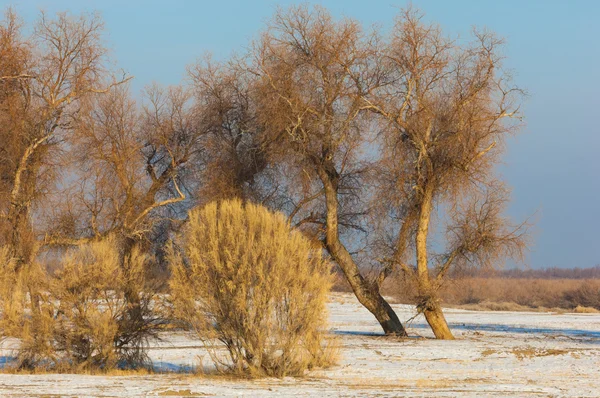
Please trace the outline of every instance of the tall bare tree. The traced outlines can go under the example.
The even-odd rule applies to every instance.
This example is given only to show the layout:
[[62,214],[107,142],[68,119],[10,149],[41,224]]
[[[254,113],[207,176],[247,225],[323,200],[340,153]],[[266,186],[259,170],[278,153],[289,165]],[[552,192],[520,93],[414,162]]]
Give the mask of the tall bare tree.
[[[19,157],[24,151],[26,144],[28,122],[27,113],[30,98],[27,81],[25,77],[32,61],[31,45],[21,36],[21,24],[17,16],[12,9],[6,9],[5,18],[0,25],[0,126],[0,168],[0,243],[7,244],[14,241],[13,232],[8,214],[12,206],[11,199],[16,172],[19,162]],[[15,220],[13,209],[10,220]]]
[[[512,120],[519,117],[517,102],[523,91],[510,85],[509,77],[501,68],[500,48],[502,41],[489,32],[474,32],[474,43],[462,45],[445,37],[438,26],[425,24],[416,10],[408,9],[398,17],[388,49],[382,54],[387,75],[386,84],[364,99],[366,106],[382,117],[384,126],[381,145],[379,189],[375,200],[394,224],[387,232],[388,250],[384,261],[389,269],[397,267],[416,282],[420,309],[438,339],[453,339],[439,303],[437,292],[450,268],[462,265],[492,265],[506,256],[520,256],[524,245],[523,226],[513,226],[502,215],[509,193],[495,177],[494,169],[506,138],[519,125]],[[433,220],[442,221],[447,218],[446,251],[433,257],[428,240]],[[407,265],[411,259],[416,260],[416,268]],[[414,249],[414,256],[410,256],[410,249]]]
[[147,90],[146,103],[142,108],[132,99],[126,84],[113,88],[105,95],[88,102],[86,112],[82,112],[75,121],[76,133],[71,140],[75,171],[78,177],[71,185],[76,190],[71,193],[72,199],[64,212],[67,217],[78,221],[70,234],[59,229],[47,237],[47,245],[74,245],[93,240],[100,240],[111,234],[115,234],[130,243],[142,240],[151,232],[161,218],[169,214],[160,212],[186,201],[189,191],[185,184],[185,179],[202,152],[201,138],[202,132],[198,127],[197,119],[189,91],[181,87],[161,88],[155,86]]
[[[363,98],[379,85],[378,68],[372,68],[374,38],[365,36],[357,22],[352,20],[334,21],[324,9],[301,6],[278,11],[254,48],[254,72],[260,76],[262,89],[258,97],[261,121],[276,143],[281,155],[280,160],[298,173],[297,180],[310,190],[291,212],[296,224],[314,223],[322,230],[324,246],[345,275],[359,301],[376,317],[386,334],[406,335],[405,330],[391,307],[381,295],[377,286],[363,276],[357,262],[342,241],[342,234],[358,225],[356,209],[352,206],[361,187],[357,184],[364,171],[361,155],[367,138],[369,119],[365,117]],[[324,213],[307,213],[297,210],[321,202]]]
[[[50,247],[79,245],[109,238],[116,245],[123,274],[131,283],[124,282],[124,294],[128,304],[127,316],[118,323],[122,331],[117,346],[143,344],[145,339],[161,326],[161,319],[155,319],[152,305],[132,274],[141,271],[135,265],[135,254],[140,246],[152,246],[151,238],[162,222],[170,218],[182,218],[176,206],[184,203],[188,197],[185,179],[201,152],[200,134],[189,92],[181,87],[165,89],[154,87],[147,90],[147,104],[141,108],[131,97],[127,85],[119,85],[102,96],[95,97],[86,103],[87,109],[74,119],[75,133],[70,142],[75,167],[71,175],[70,200],[58,213],[56,219],[73,220],[66,223],[51,223],[56,227],[46,237],[45,244]],[[60,228],[66,224],[72,228]]]
[[2,133],[7,144],[4,148],[8,163],[4,171],[4,195],[8,198],[4,217],[8,232],[7,244],[11,247],[18,267],[31,261],[35,254],[34,233],[31,221],[31,211],[40,187],[40,180],[44,172],[53,173],[54,167],[45,167],[52,159],[50,153],[72,130],[72,117],[79,112],[82,100],[90,95],[106,92],[110,86],[117,85],[119,81],[107,82],[105,65],[106,51],[102,44],[101,36],[103,25],[98,15],[72,17],[64,13],[53,19],[42,13],[34,29],[32,38],[24,41],[20,38],[18,20],[12,11],[8,11],[2,30],[3,52],[10,51],[13,57],[6,57],[8,70],[3,70],[0,79],[5,97],[7,88],[11,93],[11,106],[2,116],[10,118],[10,123],[3,124]]

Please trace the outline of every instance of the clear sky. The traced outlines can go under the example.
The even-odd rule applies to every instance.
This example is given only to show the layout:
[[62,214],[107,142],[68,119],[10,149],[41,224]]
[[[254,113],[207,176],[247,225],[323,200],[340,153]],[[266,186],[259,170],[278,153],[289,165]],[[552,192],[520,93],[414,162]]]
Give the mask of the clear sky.
[[[535,214],[534,243],[526,263],[532,267],[586,267],[600,264],[600,128],[598,123],[600,111],[600,1],[502,0],[415,0],[412,4],[426,13],[426,20],[437,22],[449,33],[466,36],[474,25],[489,28],[507,40],[506,65],[514,71],[515,81],[529,93],[524,109],[527,124],[519,136],[511,140],[501,173],[513,188],[513,200],[509,212],[517,220]],[[262,27],[277,5],[283,6],[298,2],[265,0],[232,1],[134,0],[0,0],[2,6],[13,4],[28,23],[34,21],[39,10],[79,12],[96,10],[101,12],[106,24],[108,42],[118,65],[136,78],[132,86],[139,91],[148,83],[177,84],[183,76],[186,66],[208,51],[220,59],[235,51],[241,51]],[[367,26],[376,23],[389,27],[397,10],[408,3],[403,0],[324,0],[311,2],[326,6],[334,15],[356,18]]]

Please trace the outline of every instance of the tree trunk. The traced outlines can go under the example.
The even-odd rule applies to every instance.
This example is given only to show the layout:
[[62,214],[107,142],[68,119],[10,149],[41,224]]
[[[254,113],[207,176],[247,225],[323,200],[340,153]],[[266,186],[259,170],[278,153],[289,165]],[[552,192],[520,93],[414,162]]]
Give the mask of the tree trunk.
[[325,246],[332,258],[341,268],[353,291],[359,302],[373,314],[381,325],[386,335],[407,336],[405,329],[389,303],[383,298],[377,289],[369,284],[361,274],[359,269],[352,257],[343,244],[339,241],[338,218],[338,210],[339,204],[337,196],[337,188],[335,183],[324,169],[319,168],[318,173],[320,178],[324,185],[326,197],[326,205],[327,209]]
[[427,308],[423,311],[426,319],[434,334],[437,339],[452,340],[454,339],[454,337],[448,326],[441,307],[437,303],[429,308]]
[[12,182],[12,187],[10,195],[10,205],[8,213],[8,219],[11,231],[9,238],[9,244],[16,260],[15,268],[18,273],[21,267],[25,264],[29,264],[35,257],[35,238],[32,225],[30,219],[30,211],[31,205],[35,197],[37,182],[37,176],[41,166],[40,159],[44,150],[44,146],[49,136],[45,135],[28,146],[22,154]]
[[[12,256],[15,260],[14,268],[17,280],[27,269],[31,270],[35,267],[34,262],[37,252],[35,236],[30,218],[30,207],[35,194],[37,173],[39,165],[31,155],[25,159],[25,154],[15,175],[8,216],[8,222],[9,234],[6,238]],[[39,281],[34,279],[28,279],[25,284],[29,297],[31,314],[34,319],[39,319],[41,307],[41,297],[37,289]],[[11,285],[9,289],[9,296],[13,298],[17,285]],[[29,278],[34,276],[29,274]]]
[[436,338],[441,339],[455,339],[448,326],[440,305],[435,299],[436,295],[430,280],[428,265],[427,243],[428,231],[430,221],[432,206],[433,191],[430,186],[426,186],[424,190],[420,211],[416,239],[417,275],[419,295],[425,298],[425,304],[422,304],[424,315]]
[[11,207],[8,218],[9,222],[10,234],[8,241],[9,246],[11,249],[13,257],[16,259],[15,265],[15,269],[18,273],[22,267],[28,264],[33,260],[35,243],[33,233],[29,219],[29,210],[28,206],[15,205]]

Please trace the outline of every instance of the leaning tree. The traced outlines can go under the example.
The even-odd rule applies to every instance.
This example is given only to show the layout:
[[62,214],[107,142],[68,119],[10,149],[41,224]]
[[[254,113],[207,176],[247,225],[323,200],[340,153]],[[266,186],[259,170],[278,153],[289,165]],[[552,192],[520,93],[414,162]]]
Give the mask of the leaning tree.
[[[509,75],[503,71],[500,52],[502,41],[490,32],[474,31],[472,43],[462,44],[443,35],[438,26],[425,24],[418,12],[408,9],[397,19],[391,39],[382,55],[383,64],[387,74],[386,83],[364,98],[366,106],[381,117],[382,128],[377,193],[373,196],[386,220],[382,241],[387,242],[382,260],[388,269],[398,268],[415,283],[418,300],[417,305],[438,339],[453,339],[439,303],[438,292],[451,268],[463,266],[490,266],[507,256],[519,257],[524,247],[524,225],[514,226],[502,215],[508,198],[508,191],[496,177],[495,170],[506,139],[518,126],[519,113],[518,101],[523,92],[511,84]],[[433,222],[446,230],[444,251],[433,255],[430,241]],[[416,267],[408,265],[412,261],[416,261]]]
[[302,190],[301,198],[289,212],[291,221],[296,225],[314,225],[329,255],[340,267],[359,301],[376,317],[386,334],[406,335],[405,330],[389,303],[380,294],[379,287],[362,274],[356,258],[349,250],[347,236],[362,223],[364,212],[360,207],[360,195],[368,162],[363,155],[370,133],[370,115],[364,108],[363,98],[376,89],[380,82],[380,69],[371,67],[375,63],[372,38],[364,34],[358,22],[348,19],[336,21],[323,9],[300,6],[277,12],[253,50],[253,72],[259,76],[261,87],[256,89],[259,117],[272,141],[278,144],[270,153],[288,166],[288,175]]

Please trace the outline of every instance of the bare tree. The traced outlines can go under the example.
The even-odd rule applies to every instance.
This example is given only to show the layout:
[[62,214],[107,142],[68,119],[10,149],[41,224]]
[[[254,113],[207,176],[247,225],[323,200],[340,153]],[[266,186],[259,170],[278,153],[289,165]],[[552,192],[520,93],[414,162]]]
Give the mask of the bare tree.
[[[492,265],[506,256],[520,257],[524,244],[523,225],[514,227],[501,215],[509,193],[496,179],[493,171],[505,139],[519,124],[506,120],[518,118],[517,100],[523,91],[510,85],[509,77],[501,68],[500,46],[503,42],[488,32],[474,32],[474,44],[461,45],[445,37],[438,26],[423,24],[419,12],[409,9],[401,14],[396,23],[391,40],[383,58],[388,77],[375,94],[364,98],[367,107],[383,117],[384,131],[382,137],[379,188],[375,200],[392,224],[380,240],[388,243],[384,261],[388,270],[398,267],[417,283],[418,309],[422,312],[437,338],[452,339],[438,299],[437,292],[450,268],[461,265]],[[433,220],[443,221],[447,217],[446,251],[432,257],[428,240]],[[411,258],[416,259],[416,268],[407,265]],[[410,249],[414,249],[414,257],[410,256]],[[437,210],[444,210],[446,217]]]
[[186,176],[185,167],[190,167],[197,160],[202,150],[200,139],[201,135],[188,91],[180,87],[164,89],[155,86],[148,89],[146,97],[148,103],[141,108],[130,96],[128,87],[124,85],[113,88],[105,95],[88,102],[86,112],[82,112],[75,121],[77,134],[71,140],[75,171],[78,177],[72,185],[71,203],[64,211],[68,217],[77,220],[77,228],[66,234],[59,230],[47,236],[46,241],[47,245],[75,245],[92,240],[100,240],[111,234],[116,234],[131,243],[142,241],[149,234],[160,219],[170,214],[161,212],[185,201],[188,193],[184,180]]
[[7,245],[15,240],[18,231],[13,232],[10,224],[16,224],[16,212],[13,208],[9,224],[9,212],[13,207],[11,200],[16,171],[19,163],[20,154],[25,151],[28,125],[29,120],[27,114],[30,98],[26,76],[32,60],[31,45],[21,35],[21,24],[17,16],[12,9],[6,9],[5,18],[0,27],[0,127],[0,172],[0,243]]
[[[141,246],[147,248],[153,244],[149,239],[163,220],[182,218],[180,209],[175,207],[184,203],[189,196],[185,183],[186,173],[183,167],[189,167],[189,172],[202,151],[199,143],[200,133],[188,91],[180,87],[166,89],[151,87],[147,92],[147,104],[141,108],[131,98],[126,84],[111,89],[106,95],[95,97],[86,103],[87,109],[74,119],[76,133],[71,140],[71,150],[75,166],[69,178],[75,181],[69,190],[71,199],[67,206],[62,208],[55,219],[73,220],[74,228],[68,229],[55,228],[45,238],[46,247],[74,246],[111,239],[116,248],[124,277],[133,283],[124,283],[124,296],[129,304],[127,314],[118,324],[121,331],[117,346],[139,346],[162,325],[162,321],[154,316],[152,305],[133,276],[137,271],[134,254]],[[61,223],[54,222],[53,225],[60,227]]]
[[11,121],[2,132],[8,144],[5,148],[9,164],[5,170],[4,193],[8,198],[4,217],[9,233],[7,243],[12,249],[18,267],[31,261],[35,254],[34,233],[31,222],[31,210],[40,188],[40,180],[44,173],[49,174],[55,171],[53,167],[46,167],[52,159],[50,153],[72,130],[72,117],[79,112],[82,99],[90,95],[105,92],[113,85],[119,85],[121,81],[106,82],[105,56],[106,52],[102,44],[101,35],[103,24],[97,15],[74,18],[64,13],[51,20],[43,12],[34,30],[31,40],[20,42],[19,28],[15,14],[9,10],[2,31],[3,51],[12,51],[14,63],[0,77],[3,90],[11,89],[12,106],[7,114]]
[[23,39],[20,34],[20,24],[15,14],[8,10],[0,34],[2,43],[3,62],[0,80],[2,102],[1,117],[5,123],[0,128],[0,135],[4,140],[1,155],[3,161],[1,195],[4,209],[0,209],[0,229],[3,234],[2,240],[9,249],[15,282],[24,279],[23,275],[36,275],[26,278],[26,284],[12,283],[10,297],[15,297],[23,293],[14,289],[25,289],[28,293],[28,304],[34,328],[40,327],[42,300],[39,282],[44,279],[43,272],[37,272],[36,256],[40,246],[36,235],[40,232],[34,228],[34,209],[41,204],[40,198],[53,183],[60,170],[56,165],[62,142],[72,134],[72,118],[80,112],[81,105],[89,95],[98,95],[123,81],[108,80],[109,74],[105,67],[106,55],[101,36],[103,25],[98,15],[82,16],[75,18],[63,13],[51,18],[42,12],[30,38]]
[[268,159],[269,143],[263,129],[257,120],[256,107],[252,94],[257,78],[246,69],[243,60],[234,59],[224,63],[218,63],[208,58],[188,69],[192,82],[197,112],[204,135],[203,143],[205,154],[201,175],[198,179],[200,183],[198,199],[201,203],[225,199],[238,198],[264,204],[271,207],[278,207],[275,202],[279,195],[279,187],[276,180],[274,166]]
[[[352,20],[333,21],[330,15],[322,8],[311,10],[303,6],[278,11],[254,48],[254,72],[261,77],[261,91],[258,96],[261,122],[277,144],[281,161],[298,174],[293,179],[309,190],[290,213],[296,224],[315,224],[323,234],[323,244],[335,262],[340,266],[359,301],[376,317],[386,334],[406,335],[405,330],[391,307],[380,294],[378,287],[363,276],[353,256],[342,242],[341,234],[359,225],[356,209],[352,207],[360,188],[357,183],[364,172],[364,164],[361,157],[367,137],[369,119],[364,117],[362,98],[379,85],[378,68],[372,68],[374,38],[364,36],[358,23]],[[323,213],[307,213],[298,211],[320,202]]]

